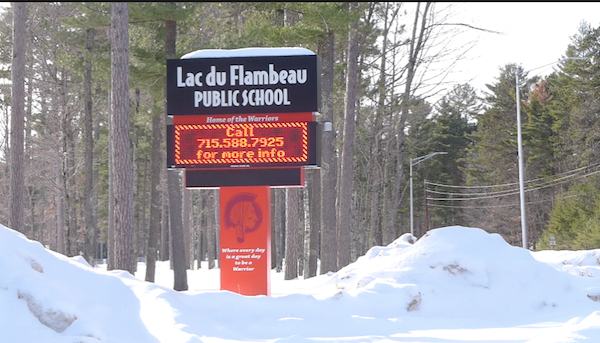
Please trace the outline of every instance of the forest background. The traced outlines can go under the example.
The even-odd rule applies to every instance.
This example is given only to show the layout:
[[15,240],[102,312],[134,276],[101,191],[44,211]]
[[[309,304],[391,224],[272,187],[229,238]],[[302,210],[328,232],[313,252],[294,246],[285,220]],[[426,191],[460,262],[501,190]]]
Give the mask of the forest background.
[[506,64],[480,97],[469,83],[449,87],[444,80],[456,62],[464,59],[475,42],[455,48],[449,43],[465,30],[492,31],[449,21],[451,8],[430,3],[375,2],[271,3],[251,2],[158,2],[102,3],[53,2],[49,3],[14,3],[0,14],[0,79],[0,192],[11,195],[0,199],[0,221],[66,256],[82,255],[90,262],[107,257],[109,268],[134,271],[138,257],[147,260],[146,281],[154,281],[155,260],[171,260],[176,275],[175,290],[187,290],[185,271],[201,259],[213,268],[218,257],[218,191],[183,189],[180,172],[165,169],[165,61],[199,49],[232,49],[250,47],[305,47],[322,57],[322,108],[319,122],[333,122],[333,131],[323,133],[322,168],[308,170],[306,188],[272,189],[272,268],[284,269],[286,279],[339,270],[376,245],[386,245],[410,229],[409,167],[411,159],[437,152],[447,152],[413,166],[414,235],[419,238],[432,228],[451,225],[473,226],[501,235],[510,245],[522,245],[518,174],[515,77],[519,75],[523,133],[528,240],[532,249],[548,249],[551,235],[556,238],[556,249],[592,249],[600,247],[600,65],[600,29],[583,22],[562,57],[587,57],[582,60],[561,60],[553,73],[542,78],[524,71],[518,64]]

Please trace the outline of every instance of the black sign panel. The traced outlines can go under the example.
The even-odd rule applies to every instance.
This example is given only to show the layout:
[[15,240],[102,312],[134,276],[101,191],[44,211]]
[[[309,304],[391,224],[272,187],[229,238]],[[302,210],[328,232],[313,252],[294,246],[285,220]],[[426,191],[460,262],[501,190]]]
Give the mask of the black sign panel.
[[279,168],[251,169],[207,169],[199,170],[185,169],[185,186],[188,188],[205,188],[228,187],[255,186],[286,187],[301,186],[305,186],[305,172],[303,168],[300,167],[296,168]]
[[195,115],[277,113],[308,112],[318,112],[320,108],[320,89],[321,59],[316,55],[300,55],[296,56],[275,56],[212,58],[172,59],[167,61],[167,115]]

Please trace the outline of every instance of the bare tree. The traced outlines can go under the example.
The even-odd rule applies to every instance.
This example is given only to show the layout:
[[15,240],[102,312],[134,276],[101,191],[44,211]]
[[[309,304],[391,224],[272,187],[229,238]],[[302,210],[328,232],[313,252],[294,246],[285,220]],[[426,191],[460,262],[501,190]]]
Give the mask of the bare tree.
[[400,9],[401,4],[395,3],[383,3],[383,16],[382,45],[380,58],[379,79],[377,83],[378,98],[375,113],[370,132],[370,142],[367,165],[367,197],[369,197],[368,204],[369,245],[383,245],[383,234],[381,224],[381,204],[383,180],[382,173],[381,139],[383,128],[383,119],[385,114],[388,110],[389,100],[388,102],[389,87],[387,66],[389,49],[388,45],[390,29]]
[[412,33],[409,46],[409,53],[406,74],[405,88],[402,98],[400,119],[396,129],[396,142],[399,153],[398,154],[391,204],[388,216],[388,221],[384,235],[384,244],[388,243],[396,237],[397,233],[397,222],[398,214],[397,210],[400,202],[400,196],[404,171],[403,165],[405,160],[405,136],[404,129],[410,110],[409,102],[411,98],[413,83],[420,56],[427,40],[427,35],[430,31],[427,25],[428,21],[428,13],[432,3],[427,2],[421,14],[420,9],[421,3],[417,3]]

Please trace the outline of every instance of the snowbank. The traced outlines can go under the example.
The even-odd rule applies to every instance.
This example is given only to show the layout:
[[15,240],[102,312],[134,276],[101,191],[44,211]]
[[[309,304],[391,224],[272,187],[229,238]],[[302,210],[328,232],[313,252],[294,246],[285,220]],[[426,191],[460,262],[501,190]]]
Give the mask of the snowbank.
[[555,315],[565,313],[574,315],[584,309],[592,311],[599,306],[588,298],[586,290],[579,287],[572,278],[533,258],[529,251],[508,245],[500,235],[488,233],[481,229],[460,227],[448,227],[430,231],[410,248],[395,242],[386,247],[375,247],[353,264],[339,271],[335,277],[337,287],[352,296],[368,298],[372,293],[387,294],[394,301],[387,301],[380,306],[404,309],[417,315],[447,318],[465,318],[481,320],[511,320],[515,318]]
[[339,271],[304,280],[283,281],[281,274],[273,271],[276,296],[244,296],[221,290],[203,290],[204,284],[214,286],[219,270],[188,270],[194,291],[178,292],[158,284],[169,279],[168,263],[158,264],[156,284],[148,283],[121,271],[107,272],[90,266],[79,258],[70,259],[50,251],[12,230],[0,226],[0,342],[84,343],[97,342],[125,343],[296,342],[379,342],[402,341],[437,342],[451,340],[455,342],[489,341],[500,342],[576,342],[581,338],[600,339],[600,316],[597,303],[589,299],[589,290],[598,288],[599,280],[592,276],[581,277],[555,268],[560,260],[593,264],[593,252],[558,255],[533,253],[507,244],[501,237],[476,228],[452,227],[433,230],[417,241],[411,235],[404,235],[386,247],[374,247],[352,264]]
[[47,250],[39,243],[28,240],[21,234],[0,225],[0,315],[0,330],[3,342],[96,342],[100,341],[159,342],[151,336],[140,318],[140,302],[130,288],[122,280],[133,278],[129,273],[121,272],[102,273],[75,259],[70,259]]

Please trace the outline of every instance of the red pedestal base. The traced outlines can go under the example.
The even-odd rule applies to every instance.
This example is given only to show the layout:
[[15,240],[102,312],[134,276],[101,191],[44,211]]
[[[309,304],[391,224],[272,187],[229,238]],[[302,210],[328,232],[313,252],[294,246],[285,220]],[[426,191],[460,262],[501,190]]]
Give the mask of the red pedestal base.
[[258,186],[256,187],[220,187],[220,272],[221,290],[227,290],[244,295],[265,295],[270,296],[271,236],[271,209],[270,187]]

